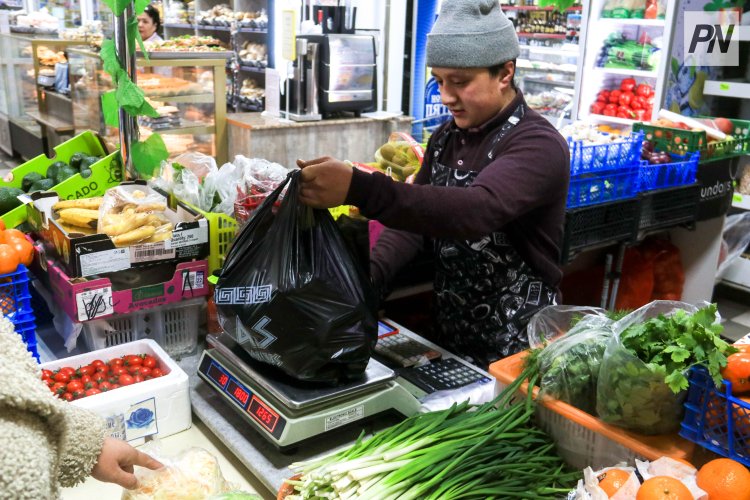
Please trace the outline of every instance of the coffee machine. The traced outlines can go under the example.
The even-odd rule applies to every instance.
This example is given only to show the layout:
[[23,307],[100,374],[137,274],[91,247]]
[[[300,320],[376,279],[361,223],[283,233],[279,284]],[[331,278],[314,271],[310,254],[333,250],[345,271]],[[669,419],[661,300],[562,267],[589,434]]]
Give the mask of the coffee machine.
[[296,58],[294,65],[293,77],[290,87],[290,100],[293,106],[287,118],[297,121],[314,121],[321,120],[323,116],[319,113],[318,100],[319,44],[300,37],[296,38]]

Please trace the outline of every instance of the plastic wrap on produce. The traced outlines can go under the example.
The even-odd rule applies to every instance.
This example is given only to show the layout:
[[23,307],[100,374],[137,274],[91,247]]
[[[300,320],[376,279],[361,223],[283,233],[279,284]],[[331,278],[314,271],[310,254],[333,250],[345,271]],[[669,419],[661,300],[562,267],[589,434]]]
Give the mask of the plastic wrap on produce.
[[717,272],[717,278],[722,278],[727,269],[729,268],[733,261],[747,251],[748,245],[750,245],[750,211],[739,214],[731,215],[726,218],[723,231],[723,237],[721,253],[724,258],[720,260],[719,266]]
[[[610,320],[606,316],[606,311],[600,308],[587,306],[553,305],[544,308],[534,315],[529,322],[527,328],[529,343],[532,349],[543,347],[551,341],[567,333],[573,328],[578,329],[588,326],[603,326],[609,324]],[[584,324],[575,324],[585,316],[597,317],[601,319],[588,318]],[[601,321],[601,325],[596,325],[597,321]]]

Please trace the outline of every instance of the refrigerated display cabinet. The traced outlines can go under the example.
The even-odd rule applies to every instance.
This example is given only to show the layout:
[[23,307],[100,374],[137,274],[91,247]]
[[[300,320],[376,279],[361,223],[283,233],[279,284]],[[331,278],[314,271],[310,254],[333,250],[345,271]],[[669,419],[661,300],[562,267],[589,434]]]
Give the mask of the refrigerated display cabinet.
[[[227,161],[226,111],[225,89],[226,85],[226,59],[211,53],[159,53],[151,52],[149,61],[138,56],[136,82],[154,107],[160,114],[159,118],[139,117],[139,138],[144,139],[154,132],[160,133],[171,155],[175,156],[186,151],[198,151],[215,157],[220,165]],[[105,125],[101,105],[101,95],[114,88],[110,76],[104,72],[99,54],[88,50],[72,49],[70,53],[71,83],[73,107],[73,120],[77,132],[90,129],[98,132],[115,147],[119,141],[117,128]]]

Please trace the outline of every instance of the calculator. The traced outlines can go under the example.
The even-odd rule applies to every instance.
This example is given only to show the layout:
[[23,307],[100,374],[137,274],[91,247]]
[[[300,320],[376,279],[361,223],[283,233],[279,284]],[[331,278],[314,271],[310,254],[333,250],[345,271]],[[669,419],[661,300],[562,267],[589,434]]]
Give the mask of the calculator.
[[441,390],[447,390],[456,389],[470,384],[476,382],[490,382],[491,379],[484,374],[462,363],[454,358],[446,358],[421,366],[416,366],[404,369],[399,372],[399,375],[419,388],[428,393],[432,393]]
[[438,359],[442,356],[441,353],[422,343],[402,333],[399,332],[386,335],[379,338],[375,346],[375,352],[382,357],[394,362],[401,367],[408,367],[426,364],[433,360]]

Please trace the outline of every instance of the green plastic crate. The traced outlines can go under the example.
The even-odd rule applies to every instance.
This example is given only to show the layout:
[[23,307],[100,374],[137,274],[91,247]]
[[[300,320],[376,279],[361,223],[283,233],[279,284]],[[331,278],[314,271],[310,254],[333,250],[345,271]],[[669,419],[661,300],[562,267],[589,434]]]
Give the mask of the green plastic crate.
[[651,142],[657,150],[684,156],[691,152],[700,151],[700,162],[711,161],[723,158],[745,154],[750,150],[750,121],[730,119],[735,128],[733,139],[709,143],[705,132],[657,126],[640,122],[633,124],[633,131],[643,131],[645,141]]
[[[79,174],[74,175],[51,189],[59,195],[61,199],[76,199],[102,195],[107,189],[120,183],[123,178],[123,170],[119,152],[114,152],[99,160],[91,166],[92,175],[85,179]],[[55,157],[49,158],[45,155],[40,155],[13,169],[5,179],[0,181],[0,186],[21,188],[23,177],[29,173],[36,172],[45,175],[49,166],[56,161],[63,161],[68,162],[73,154],[79,152],[90,155],[103,156],[107,153],[98,137],[92,131],[87,131],[55,147]],[[18,226],[27,219],[27,208],[22,205],[0,216],[7,228]]]
[[237,221],[233,218],[221,213],[206,212],[187,202],[180,200],[181,202],[202,215],[208,220],[209,226],[209,255],[208,259],[209,275],[223,266],[224,259],[235,237],[238,227]]

